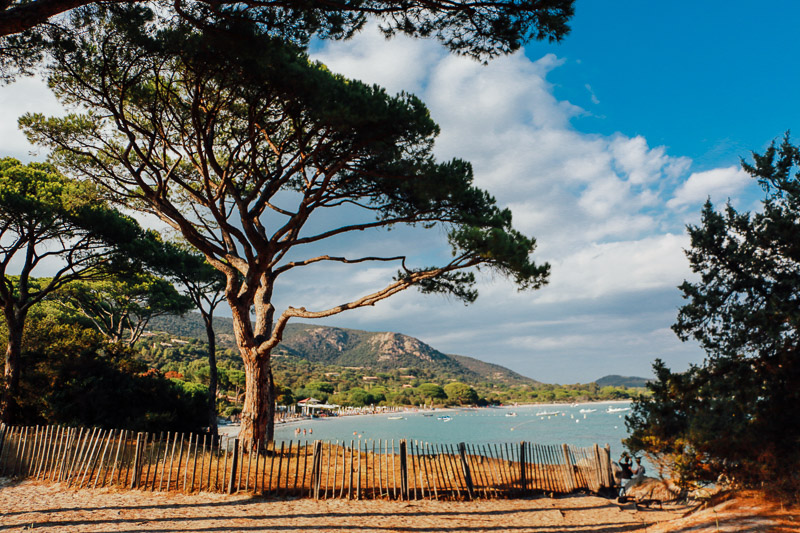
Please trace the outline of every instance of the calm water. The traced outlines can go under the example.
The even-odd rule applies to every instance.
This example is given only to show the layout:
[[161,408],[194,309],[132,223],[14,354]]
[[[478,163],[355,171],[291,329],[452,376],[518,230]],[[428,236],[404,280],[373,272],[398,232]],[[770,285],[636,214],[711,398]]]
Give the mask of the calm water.
[[[607,408],[627,408],[627,403],[611,402],[575,405],[539,405],[476,409],[440,410],[425,413],[433,416],[423,416],[423,412],[409,412],[390,414],[324,418],[276,425],[275,440],[322,440],[343,441],[407,439],[435,443],[492,443],[528,441],[540,444],[567,444],[582,446],[611,444],[612,458],[622,451],[620,440],[627,436],[623,417],[631,411],[608,413]],[[310,430],[314,433],[296,435],[295,428]],[[557,415],[537,415],[537,413],[559,411]],[[451,419],[448,423],[437,417],[449,415]],[[580,409],[597,409],[590,413],[580,413]],[[402,416],[402,419],[389,419],[390,416]],[[505,416],[513,411],[518,416]]]

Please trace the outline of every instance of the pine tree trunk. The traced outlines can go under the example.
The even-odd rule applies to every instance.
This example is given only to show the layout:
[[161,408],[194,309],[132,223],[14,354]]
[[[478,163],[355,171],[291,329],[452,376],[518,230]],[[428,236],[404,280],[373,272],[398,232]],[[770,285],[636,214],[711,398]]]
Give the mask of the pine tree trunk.
[[274,421],[274,408],[270,408],[270,400],[268,392],[270,388],[271,372],[268,358],[254,359],[245,359],[245,377],[246,381],[245,396],[241,420],[240,439],[248,449],[256,442],[266,442],[272,439],[273,430],[271,431]]
[[24,314],[19,314],[12,310],[5,312],[8,331],[8,341],[6,350],[2,402],[2,412],[0,416],[3,422],[9,425],[15,423],[17,414],[17,399],[19,391],[21,368],[21,356],[24,325]]
[[[241,419],[240,439],[247,448],[251,448],[256,442],[266,443],[272,441],[274,434],[275,396],[274,380],[271,369],[271,358],[269,352],[257,356],[257,347],[271,332],[271,321],[269,317],[270,306],[264,305],[256,306],[256,329],[250,320],[250,306],[229,297],[228,301],[231,307],[234,330],[239,350],[243,360],[245,373],[245,396]],[[266,301],[263,293],[258,296]]]
[[276,401],[275,386],[271,365],[268,365],[267,372],[267,388],[266,392],[267,404],[267,423],[265,433],[266,442],[272,442],[274,439],[274,432],[275,410]]

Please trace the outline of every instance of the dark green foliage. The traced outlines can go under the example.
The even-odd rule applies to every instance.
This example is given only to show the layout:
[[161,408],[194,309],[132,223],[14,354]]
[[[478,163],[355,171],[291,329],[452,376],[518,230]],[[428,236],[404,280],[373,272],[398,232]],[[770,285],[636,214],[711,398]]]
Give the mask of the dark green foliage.
[[[1,415],[7,423],[13,422],[15,408],[15,397],[19,391],[21,346],[27,315],[31,309],[65,285],[78,280],[99,280],[131,267],[131,259],[140,248],[150,246],[150,234],[142,230],[134,220],[109,207],[91,184],[68,179],[49,164],[31,163],[24,165],[12,158],[0,159],[0,274],[0,305],[8,334],[6,351]],[[50,278],[37,278],[37,273],[49,272]]]
[[631,376],[612,375],[608,375],[599,379],[595,382],[599,387],[612,386],[622,386],[632,388],[644,388],[651,379],[647,378]]
[[435,400],[446,399],[447,395],[444,390],[441,386],[435,383],[423,383],[416,388],[417,395],[418,393],[420,397],[427,399],[428,401]]
[[729,204],[723,212],[716,212],[709,201],[704,206],[701,225],[688,227],[692,245],[687,253],[693,270],[702,276],[698,283],[685,282],[680,286],[688,303],[681,308],[674,330],[683,340],[696,339],[708,353],[706,362],[682,375],[673,373],[657,362],[658,381],[647,386],[653,391],[652,399],[639,402],[628,424],[633,431],[630,446],[663,454],[675,454],[686,478],[712,483],[720,473],[750,487],[763,483],[795,490],[800,486],[800,361],[800,306],[798,302],[800,287],[800,185],[798,178],[800,152],[786,136],[780,146],[773,143],[763,155],[753,154],[754,164],[742,164],[766,191],[761,213],[739,213]]
[[126,348],[119,345],[109,345],[96,331],[62,323],[46,316],[31,321],[23,359],[26,370],[23,376],[20,396],[21,424],[57,424],[121,428],[140,431],[198,431],[207,424],[206,387],[167,380],[156,371],[151,371]]
[[361,388],[354,388],[349,390],[346,396],[343,400],[344,404],[356,407],[363,407],[378,403],[379,400],[372,394]]
[[126,273],[107,280],[86,282],[78,280],[53,293],[50,298],[58,301],[66,307],[81,312],[111,342],[125,342],[131,346],[135,343],[151,319],[156,316],[188,313],[193,307],[192,299],[180,294],[170,282],[147,273]]
[[444,386],[443,388],[448,400],[458,405],[473,405],[477,403],[478,399],[477,393],[473,388],[466,384],[458,382],[453,382]]
[[[249,0],[245,2],[204,1],[175,4],[176,12],[166,12],[174,20],[176,15],[185,22],[202,27],[223,20],[227,22],[244,19],[256,21],[270,34],[300,44],[307,44],[314,35],[322,38],[347,39],[365,27],[369,16],[378,20],[387,37],[399,33],[417,37],[435,37],[452,51],[484,60],[496,55],[512,52],[530,40],[559,40],[569,32],[568,22],[573,13],[573,0],[504,0],[476,3],[465,3],[444,1],[352,0],[325,2],[306,0]],[[42,46],[51,24],[64,22],[69,17],[52,18],[75,8],[92,5],[92,0],[13,0],[0,6],[0,80],[29,72],[41,57]],[[171,6],[161,5],[162,10]]]

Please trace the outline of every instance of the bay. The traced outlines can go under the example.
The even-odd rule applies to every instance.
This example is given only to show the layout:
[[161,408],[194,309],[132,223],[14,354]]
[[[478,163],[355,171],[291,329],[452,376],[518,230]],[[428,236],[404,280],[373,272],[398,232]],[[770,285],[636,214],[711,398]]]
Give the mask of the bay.
[[[533,405],[471,409],[453,409],[429,411],[409,411],[386,414],[319,418],[275,425],[275,441],[304,440],[319,440],[349,442],[407,439],[433,443],[511,443],[525,441],[540,444],[568,444],[581,447],[610,444],[613,458],[622,451],[621,440],[628,436],[623,418],[631,411],[608,412],[609,409],[627,409],[629,402],[608,402],[604,403]],[[449,416],[449,421],[439,417]]]

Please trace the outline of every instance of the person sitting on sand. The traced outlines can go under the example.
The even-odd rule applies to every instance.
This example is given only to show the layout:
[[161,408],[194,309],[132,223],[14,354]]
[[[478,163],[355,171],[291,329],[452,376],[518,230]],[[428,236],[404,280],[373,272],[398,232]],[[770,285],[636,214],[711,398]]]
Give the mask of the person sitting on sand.
[[626,488],[628,485],[633,475],[631,467],[632,464],[630,456],[626,450],[621,455],[619,465],[621,470],[620,477],[620,486],[619,495],[620,497],[624,496]]
[[625,483],[624,484],[621,490],[620,496],[624,496],[628,491],[631,488],[641,483],[643,480],[646,468],[641,464],[641,457],[636,457],[636,467],[631,471],[633,475],[632,478]]

